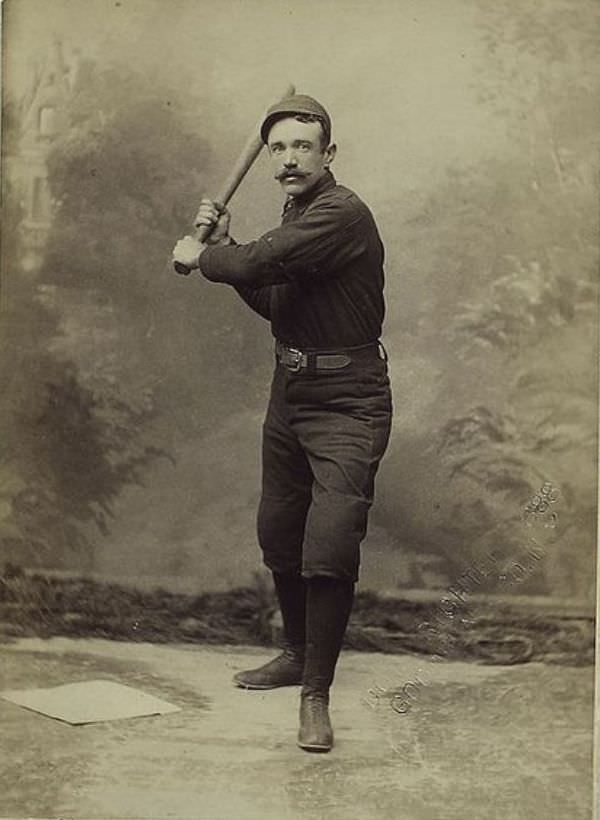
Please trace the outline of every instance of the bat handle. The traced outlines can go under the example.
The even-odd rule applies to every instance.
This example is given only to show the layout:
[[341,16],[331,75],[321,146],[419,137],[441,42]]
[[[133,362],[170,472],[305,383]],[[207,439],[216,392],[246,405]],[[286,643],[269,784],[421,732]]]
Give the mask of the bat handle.
[[[210,234],[212,232],[213,226],[208,226],[202,225],[197,228],[194,234],[194,238],[201,242],[203,242]],[[178,261],[174,261],[173,264],[174,269],[178,274],[188,276],[193,270],[184,264]]]
[[175,272],[181,275],[189,275],[193,270],[180,262],[176,261],[173,264]]

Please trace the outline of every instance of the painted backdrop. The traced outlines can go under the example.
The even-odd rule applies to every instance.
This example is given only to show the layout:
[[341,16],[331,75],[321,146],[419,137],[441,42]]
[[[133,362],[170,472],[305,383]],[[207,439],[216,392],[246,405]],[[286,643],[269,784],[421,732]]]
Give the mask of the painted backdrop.
[[[337,2],[142,0],[54,0],[50,19],[44,0],[5,0],[3,5],[4,71],[1,374],[0,550],[5,562],[85,572],[174,589],[211,590],[247,583],[260,562],[253,523],[258,499],[260,428],[272,364],[270,330],[226,288],[173,274],[168,260],[174,241],[189,230],[201,192],[215,192],[260,113],[290,80],[329,108],[339,149],[334,174],[372,206],[386,247],[387,307],[385,342],[389,351],[396,412],[392,441],[378,480],[378,496],[364,553],[363,588],[444,587],[495,549],[517,556],[528,546],[545,482],[552,486],[555,516],[536,530],[551,546],[518,591],[593,601],[596,493],[598,191],[596,178],[600,11],[594,0],[472,0]],[[248,241],[278,222],[282,199],[263,156],[233,200],[232,234]]]

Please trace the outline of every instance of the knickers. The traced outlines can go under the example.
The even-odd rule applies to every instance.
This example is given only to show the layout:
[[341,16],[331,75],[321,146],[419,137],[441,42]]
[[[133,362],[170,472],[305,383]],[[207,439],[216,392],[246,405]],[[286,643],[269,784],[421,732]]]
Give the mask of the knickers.
[[262,493],[258,516],[258,535],[265,563],[274,573],[301,572],[304,576],[327,575],[353,581],[357,581],[360,558],[360,544],[366,532],[368,513],[373,501],[375,473],[389,441],[392,406],[386,361],[378,358],[355,361],[343,369],[333,371],[291,372],[281,363],[276,366],[267,413],[263,427],[263,468]]

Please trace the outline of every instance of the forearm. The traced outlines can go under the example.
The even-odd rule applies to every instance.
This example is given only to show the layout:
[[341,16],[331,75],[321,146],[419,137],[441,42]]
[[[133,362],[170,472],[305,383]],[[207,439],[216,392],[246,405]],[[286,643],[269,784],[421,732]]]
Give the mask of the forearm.
[[[200,271],[208,279],[215,282],[225,282],[233,286],[239,295],[250,308],[265,319],[271,319],[271,292],[269,286],[260,284],[246,284],[250,278],[241,271],[234,271],[234,281],[224,277],[228,272],[231,276],[231,269],[225,266],[225,273],[222,266],[223,260],[223,254],[210,254],[204,261],[204,270],[200,261],[205,253],[201,253],[199,261]],[[220,243],[209,247],[229,248],[233,246],[240,247],[233,237],[228,234]],[[205,274],[207,268],[210,275]],[[226,266],[229,260],[225,259]],[[261,281],[263,277],[257,276]]]
[[200,254],[199,263],[200,272],[210,281],[229,284],[242,290],[259,288],[279,282],[287,281],[283,273],[273,261],[268,247],[264,247],[266,240],[263,238],[240,246],[232,240],[227,244],[209,246]]
[[225,283],[235,286],[258,288],[270,285],[307,280],[341,270],[357,255],[364,251],[365,244],[364,233],[358,226],[364,216],[348,200],[319,202],[319,207],[309,208],[301,218],[286,223],[266,233],[257,240],[239,245],[233,242],[206,247],[198,259],[198,265],[202,274],[211,281]]
[[[251,309],[264,318],[270,320],[270,291],[269,287],[256,287],[240,284],[233,284],[234,288],[242,299]],[[233,237],[227,234],[223,239],[211,247],[226,247],[237,246],[238,244]],[[223,281],[214,279],[214,281]]]

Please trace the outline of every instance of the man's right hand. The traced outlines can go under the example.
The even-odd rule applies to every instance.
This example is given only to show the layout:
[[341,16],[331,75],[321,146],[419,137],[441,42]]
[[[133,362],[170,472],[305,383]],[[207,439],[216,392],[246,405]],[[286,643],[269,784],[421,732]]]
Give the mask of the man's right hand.
[[229,234],[230,214],[226,207],[217,202],[203,197],[199,209],[195,219],[195,225],[197,228],[201,226],[210,226],[214,228],[204,241],[207,245],[223,244],[229,244],[231,240]]

